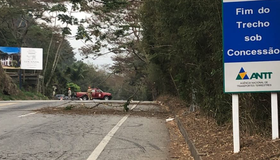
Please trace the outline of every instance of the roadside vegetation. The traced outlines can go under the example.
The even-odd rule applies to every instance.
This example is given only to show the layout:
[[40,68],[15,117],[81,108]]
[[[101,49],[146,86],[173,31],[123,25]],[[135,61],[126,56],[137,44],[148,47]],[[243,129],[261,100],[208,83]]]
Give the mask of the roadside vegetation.
[[8,101],[11,100],[48,100],[49,98],[39,93],[30,92],[26,91],[23,91],[18,94],[16,95],[6,95],[2,93],[0,93],[0,100]]
[[[44,69],[40,71],[32,71],[38,75],[38,83],[35,88],[26,82],[22,85],[26,92],[20,92],[17,86],[19,83],[17,77],[11,81],[7,76],[8,70],[4,70],[0,65],[0,100],[36,98],[40,99],[45,97],[52,98],[54,89],[58,93],[67,94],[67,88],[70,87],[72,91],[85,91],[88,86],[96,87],[113,94],[113,99],[128,99],[133,95],[134,100],[154,100],[161,95],[168,94],[179,98],[185,102],[186,106],[194,110],[199,110],[205,115],[215,118],[217,124],[222,125],[231,121],[231,94],[223,94],[222,11],[222,0],[178,0],[174,1],[166,0],[105,0],[95,1],[73,0],[64,0],[52,1],[48,0],[34,1],[0,0],[0,18],[1,22],[0,31],[0,46],[44,48]],[[240,95],[240,125],[243,132],[250,134],[260,134],[269,135],[271,123],[270,93],[247,93]],[[114,53],[114,64],[110,66],[95,66],[75,59],[75,54],[79,54],[85,59],[95,59],[109,53]],[[79,49],[79,53],[75,53],[67,38],[74,38],[87,44]],[[83,11],[93,15],[86,19],[78,19],[70,15],[69,10]],[[78,31],[71,31],[69,24],[78,26]],[[63,25],[55,25],[54,21],[61,21]],[[67,8],[64,2],[71,4],[72,8]],[[56,16],[46,18],[45,13]],[[104,53],[104,47],[109,51]]]

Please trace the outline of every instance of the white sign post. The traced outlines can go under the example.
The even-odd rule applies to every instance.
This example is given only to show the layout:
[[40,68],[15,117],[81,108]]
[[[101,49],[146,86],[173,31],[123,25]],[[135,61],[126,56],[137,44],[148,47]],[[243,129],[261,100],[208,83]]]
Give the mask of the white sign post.
[[272,139],[274,140],[278,138],[279,138],[279,134],[278,121],[278,102],[277,93],[271,93],[271,107],[272,123]]
[[233,137],[234,149],[234,153],[238,153],[240,150],[240,144],[239,127],[239,103],[238,94],[233,94],[232,97],[232,113],[233,129]]
[[223,0],[223,36],[224,84],[224,92],[233,94],[232,97],[232,110],[234,153],[238,153],[240,150],[239,133],[239,116],[238,93],[263,92],[273,92],[271,95],[272,134],[272,139],[279,139],[278,112],[277,94],[280,90],[280,39],[279,41],[280,33],[279,26],[280,28],[280,0]]

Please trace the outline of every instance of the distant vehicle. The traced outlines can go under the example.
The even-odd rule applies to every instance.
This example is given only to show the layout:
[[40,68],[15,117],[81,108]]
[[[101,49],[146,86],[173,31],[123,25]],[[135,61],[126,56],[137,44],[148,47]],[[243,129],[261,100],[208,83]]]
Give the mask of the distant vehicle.
[[63,94],[57,94],[55,95],[56,99],[61,100],[62,99],[63,100],[68,99],[68,96],[66,96]]
[[[96,88],[92,88],[92,98],[95,99],[99,99],[108,100],[112,99],[112,94],[107,92],[104,92],[100,89]],[[87,92],[76,92],[75,95],[76,98],[80,98],[84,100],[88,100]]]

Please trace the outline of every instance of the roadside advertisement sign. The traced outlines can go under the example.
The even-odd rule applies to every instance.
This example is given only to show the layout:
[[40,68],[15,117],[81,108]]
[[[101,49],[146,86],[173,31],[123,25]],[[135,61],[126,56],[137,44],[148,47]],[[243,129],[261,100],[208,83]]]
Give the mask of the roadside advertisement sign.
[[4,69],[19,69],[42,70],[43,68],[43,49],[41,48],[32,48],[14,47],[0,47],[0,60],[1,64]]
[[41,48],[21,48],[21,69],[27,69],[38,70],[42,70],[43,68],[43,49]]
[[20,69],[20,48],[18,47],[0,47],[0,61],[3,68],[8,69]]
[[280,91],[280,29],[279,31],[280,24],[280,0],[223,0],[223,33],[224,47],[223,51],[224,57],[224,92],[227,93],[256,92],[265,92]]

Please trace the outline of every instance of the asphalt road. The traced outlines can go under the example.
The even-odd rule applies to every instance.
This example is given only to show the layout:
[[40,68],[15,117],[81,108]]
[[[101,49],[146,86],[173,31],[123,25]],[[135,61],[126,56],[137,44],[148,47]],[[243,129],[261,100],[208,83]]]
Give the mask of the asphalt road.
[[[168,148],[169,138],[168,131],[165,125],[165,120],[151,117],[144,117],[124,115],[70,115],[48,114],[41,114],[33,110],[44,107],[58,106],[73,103],[81,103],[78,101],[56,101],[0,101],[0,159],[13,160],[66,160],[132,160],[161,160],[168,159]],[[150,110],[157,108],[148,104],[146,107]],[[132,104],[130,107],[138,108],[136,104]],[[138,105],[144,108],[146,104]],[[88,101],[87,103],[96,103]]]

